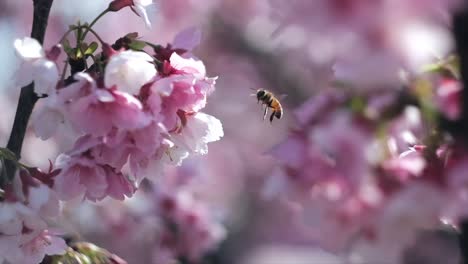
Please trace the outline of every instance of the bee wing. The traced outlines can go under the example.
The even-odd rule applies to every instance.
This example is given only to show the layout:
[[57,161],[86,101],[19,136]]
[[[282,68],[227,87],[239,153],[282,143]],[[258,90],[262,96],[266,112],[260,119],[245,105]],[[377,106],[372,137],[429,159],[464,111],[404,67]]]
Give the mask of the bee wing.
[[281,94],[277,96],[277,99],[281,101],[285,99],[288,95],[289,94]]
[[253,91],[253,93],[249,95],[252,96],[256,96],[257,94],[258,89],[257,89],[250,87],[248,88]]

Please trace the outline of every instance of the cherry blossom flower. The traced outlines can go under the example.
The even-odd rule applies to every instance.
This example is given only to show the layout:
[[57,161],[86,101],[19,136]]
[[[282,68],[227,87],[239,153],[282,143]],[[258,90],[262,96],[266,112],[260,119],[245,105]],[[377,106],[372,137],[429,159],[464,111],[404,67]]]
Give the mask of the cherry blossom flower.
[[132,1],[134,2],[133,10],[144,20],[145,24],[148,28],[151,27],[151,23],[148,15],[148,11],[152,4],[153,5],[154,4],[152,0],[136,0]]
[[156,69],[153,63],[153,58],[146,53],[129,50],[118,53],[111,57],[107,65],[104,80],[107,87],[110,88],[116,86],[118,90],[132,94],[137,94],[141,87],[152,80],[156,75]]
[[163,123],[170,131],[178,129],[177,121],[179,120],[178,109],[188,113],[198,112],[205,107],[207,96],[213,92],[216,78],[208,78],[205,76],[206,72],[203,62],[191,58],[187,59],[183,58],[174,52],[170,57],[169,76],[160,79],[155,82],[152,88],[162,94],[162,107],[161,114],[165,117]]
[[117,127],[121,129],[135,129],[142,128],[149,124],[151,118],[142,111],[142,105],[134,96],[117,91],[109,91],[102,89],[98,89],[88,95],[78,99],[66,107],[66,115],[72,124],[79,131],[99,136],[109,133],[113,127]]
[[64,240],[47,230],[36,230],[32,231],[28,231],[25,233],[17,235],[5,236],[0,237],[0,251],[2,251],[2,258],[12,263],[36,264],[41,262],[45,255],[57,255],[64,254],[67,247]]
[[17,86],[24,86],[34,81],[35,84],[34,89],[37,95],[49,94],[55,88],[59,78],[59,74],[57,66],[54,62],[48,59],[42,47],[38,41],[32,38],[26,37],[22,39],[16,39],[14,43],[15,49],[18,56],[22,61],[20,68],[17,72]]
[[46,220],[56,218],[59,214],[59,202],[54,192],[47,186],[41,183],[36,179],[32,178],[30,174],[24,170],[21,170],[11,189],[7,189],[5,194],[6,198],[0,205],[1,218],[0,219],[0,251],[1,255],[0,259],[4,259],[12,263],[29,263],[33,264],[38,263],[47,255],[64,254],[67,247],[64,240],[48,230]]
[[37,111],[33,112],[32,121],[35,132],[37,136],[44,140],[48,139],[55,134],[57,129],[61,126],[64,126],[71,129],[72,124],[71,124],[66,115],[66,106],[75,100],[88,94],[96,89],[96,84],[89,74],[83,73],[78,73],[74,75],[75,82],[65,87],[65,89],[60,89],[51,94],[39,102],[38,109]]
[[69,200],[81,196],[92,201],[101,200],[107,196],[122,200],[126,197],[131,197],[136,189],[131,180],[129,179],[119,171],[107,165],[98,163],[90,157],[85,155],[80,155],[68,156],[63,154],[57,158],[56,167],[62,171],[55,177],[54,185],[54,189],[62,200]]
[[200,112],[192,116],[187,116],[187,120],[182,132],[172,134],[170,139],[175,145],[169,149],[170,154],[173,163],[180,165],[183,159],[189,156],[189,154],[200,154],[205,155],[208,151],[208,143],[220,140],[224,134],[221,123],[219,120],[212,116]]
[[45,99],[44,106],[38,113],[33,116],[33,121],[36,133],[44,139],[46,139],[53,135],[58,125],[66,123],[73,127],[79,132],[83,132],[99,136],[103,136],[110,132],[113,127],[118,127],[123,130],[130,129],[138,129],[146,126],[151,122],[151,117],[142,111],[143,107],[140,101],[130,94],[114,90],[98,88],[95,82],[88,74],[83,73],[79,73],[74,76],[78,81],[57,91],[58,92]]

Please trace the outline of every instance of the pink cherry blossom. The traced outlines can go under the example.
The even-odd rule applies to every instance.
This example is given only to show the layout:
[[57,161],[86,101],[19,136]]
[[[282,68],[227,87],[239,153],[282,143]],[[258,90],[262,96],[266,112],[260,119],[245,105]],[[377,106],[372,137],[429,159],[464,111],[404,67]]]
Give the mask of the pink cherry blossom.
[[45,140],[53,136],[60,127],[72,128],[72,125],[66,116],[67,112],[67,105],[76,100],[89,94],[96,89],[96,84],[89,74],[83,73],[78,73],[74,75],[75,82],[65,87],[65,89],[61,89],[56,91],[45,98],[38,103],[38,110],[32,113],[32,122],[36,135],[42,139]]
[[136,129],[144,127],[150,123],[151,117],[142,111],[143,106],[140,101],[131,95],[120,91],[97,88],[95,81],[86,74],[80,74],[76,76],[79,81],[59,90],[56,100],[52,96],[51,104],[55,103],[55,107],[48,107],[58,109],[47,112],[47,116],[41,118],[49,118],[52,120],[61,119],[57,112],[62,112],[66,118],[77,131],[100,136],[104,135],[110,132],[113,127],[118,127],[122,129]]
[[180,164],[182,160],[190,154],[200,154],[205,155],[208,151],[208,143],[220,140],[224,134],[221,122],[219,120],[212,116],[200,112],[193,115],[187,116],[186,124],[181,132],[172,134],[170,139],[174,144],[174,146],[168,150],[175,164]]
[[462,87],[460,82],[456,80],[452,79],[445,79],[441,81],[441,82],[436,91],[436,104],[440,110],[448,119],[453,120],[458,119],[461,113],[460,99]]
[[63,254],[67,247],[63,239],[48,231],[46,221],[47,220],[53,219],[59,215],[59,202],[54,192],[47,186],[34,179],[26,170],[21,170],[12,187],[7,189],[5,193],[6,199],[0,203],[0,210],[1,214],[0,221],[0,256],[11,263],[29,263],[33,264],[41,262],[45,255]]
[[0,237],[0,251],[2,251],[2,257],[11,263],[37,264],[41,262],[45,255],[59,255],[64,254],[67,247],[63,239],[46,230],[32,230],[22,234],[9,236],[5,237],[5,236]]
[[83,194],[88,198],[92,200],[102,199],[106,194],[107,184],[106,173],[102,167],[95,163],[92,159],[85,157],[73,157],[62,155],[57,158],[56,165],[61,171],[57,176],[54,183],[54,188],[61,200],[69,200]]
[[118,199],[124,199],[125,196],[130,197],[135,190],[132,182],[121,173],[109,166],[96,163],[91,157],[87,157],[83,155],[75,156],[68,156],[64,155],[57,157],[57,168],[61,170],[55,179],[54,185],[54,189],[62,200],[69,200],[81,196],[92,201],[102,200],[108,195]]
[[110,132],[113,127],[117,127],[121,129],[136,129],[144,127],[149,124],[151,119],[142,110],[142,105],[136,98],[131,95],[117,91],[109,91],[102,89],[98,89],[87,96],[78,99],[66,107],[66,114],[71,122],[78,130],[89,134],[100,135],[104,135]]
[[200,79],[204,78],[206,74],[206,70],[204,65],[202,61],[194,59],[195,58],[184,58],[180,56],[175,52],[171,55],[170,60],[170,66],[176,70],[181,72],[185,74],[191,74]]
[[423,156],[422,153],[417,151],[413,148],[409,149],[409,150],[402,153],[397,157],[390,158],[384,161],[382,167],[386,170],[392,173],[397,178],[402,181],[406,181],[408,178],[421,176],[422,173],[426,165],[426,161]]
[[161,113],[165,118],[163,123],[170,131],[176,129],[181,125],[177,123],[179,119],[177,111],[181,110],[187,113],[197,112],[205,107],[207,96],[213,92],[216,78],[205,78],[205,68],[202,62],[191,59],[185,59],[174,53],[171,55],[171,62],[170,66],[177,72],[166,77],[158,80],[153,84],[153,90],[162,94],[162,108]]

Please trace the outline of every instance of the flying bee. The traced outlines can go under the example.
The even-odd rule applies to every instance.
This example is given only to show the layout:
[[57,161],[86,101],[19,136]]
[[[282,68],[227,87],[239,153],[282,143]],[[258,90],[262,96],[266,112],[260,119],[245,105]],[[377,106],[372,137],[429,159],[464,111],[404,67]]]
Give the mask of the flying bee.
[[265,119],[268,113],[268,109],[271,108],[272,112],[270,116],[270,122],[272,122],[274,117],[278,118],[276,119],[281,119],[283,113],[283,109],[279,100],[275,97],[273,93],[267,90],[263,89],[258,89],[255,94],[252,95],[257,97],[258,102],[262,101],[262,105],[265,105],[265,107],[263,119]]

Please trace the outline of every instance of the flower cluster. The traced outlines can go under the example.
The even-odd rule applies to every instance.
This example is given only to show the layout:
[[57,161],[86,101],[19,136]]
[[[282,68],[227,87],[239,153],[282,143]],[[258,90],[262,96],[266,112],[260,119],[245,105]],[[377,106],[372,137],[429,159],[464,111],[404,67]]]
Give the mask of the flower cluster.
[[[218,140],[223,136],[222,126],[219,120],[200,111],[206,104],[207,96],[213,92],[216,78],[208,78],[202,61],[189,57],[184,57],[169,48],[157,51],[153,57],[146,53],[121,47],[116,51],[108,45],[104,52],[106,57],[103,75],[99,72],[79,72],[74,75],[71,83],[48,92],[48,97],[43,100],[43,106],[34,117],[33,122],[36,134],[43,139],[51,137],[61,125],[73,128],[80,136],[72,149],[57,158],[55,166],[61,171],[54,179],[54,188],[62,200],[68,200],[80,196],[93,201],[100,200],[107,196],[122,200],[132,195],[140,181],[146,176],[157,173],[164,162],[180,165],[183,160],[191,154],[207,154],[207,143]],[[32,49],[38,45],[32,40],[26,39],[35,45],[28,48]],[[129,168],[125,174],[122,170],[127,163]],[[188,51],[178,50],[182,55]]]
[[[122,201],[135,193],[144,178],[156,179],[162,175],[164,164],[181,165],[183,160],[192,155],[202,155],[208,152],[208,143],[219,140],[223,135],[222,123],[213,116],[201,112],[206,105],[208,96],[215,90],[216,78],[207,77],[204,63],[190,53],[200,40],[200,32],[193,28],[181,32],[172,43],[164,47],[139,40],[136,33],[131,33],[119,39],[112,45],[105,43],[91,26],[105,13],[129,7],[150,25],[146,8],[152,5],[152,1],[135,0],[127,1],[115,0],[110,3],[109,7],[90,24],[71,26],[58,45],[46,51],[37,40],[27,37],[15,41],[14,46],[21,63],[17,73],[18,87],[34,82],[34,94],[40,99],[32,117],[33,127],[38,138],[46,140],[60,133],[67,133],[76,139],[71,149],[59,155],[46,173],[20,163],[13,154],[2,148],[1,158],[13,162],[21,171],[5,189],[0,204],[0,262],[4,259],[12,263],[40,263],[45,255],[74,254],[72,249],[67,247],[64,240],[48,229],[47,225],[59,215],[59,201],[68,201],[76,198],[99,202],[107,197]],[[212,245],[207,242],[194,252],[187,252],[191,258],[198,258]],[[199,239],[209,240],[211,230],[205,230],[197,223]],[[90,32],[100,41],[101,51],[97,52],[99,46],[97,42],[86,43],[85,36]],[[63,70],[59,72],[59,58],[64,52],[67,58]],[[76,33],[76,47],[72,46],[66,37],[72,32]],[[193,216],[205,222],[204,216]],[[72,75],[66,77],[68,66]],[[143,49],[148,47],[153,49],[148,52]],[[88,67],[88,59],[94,62]]]

